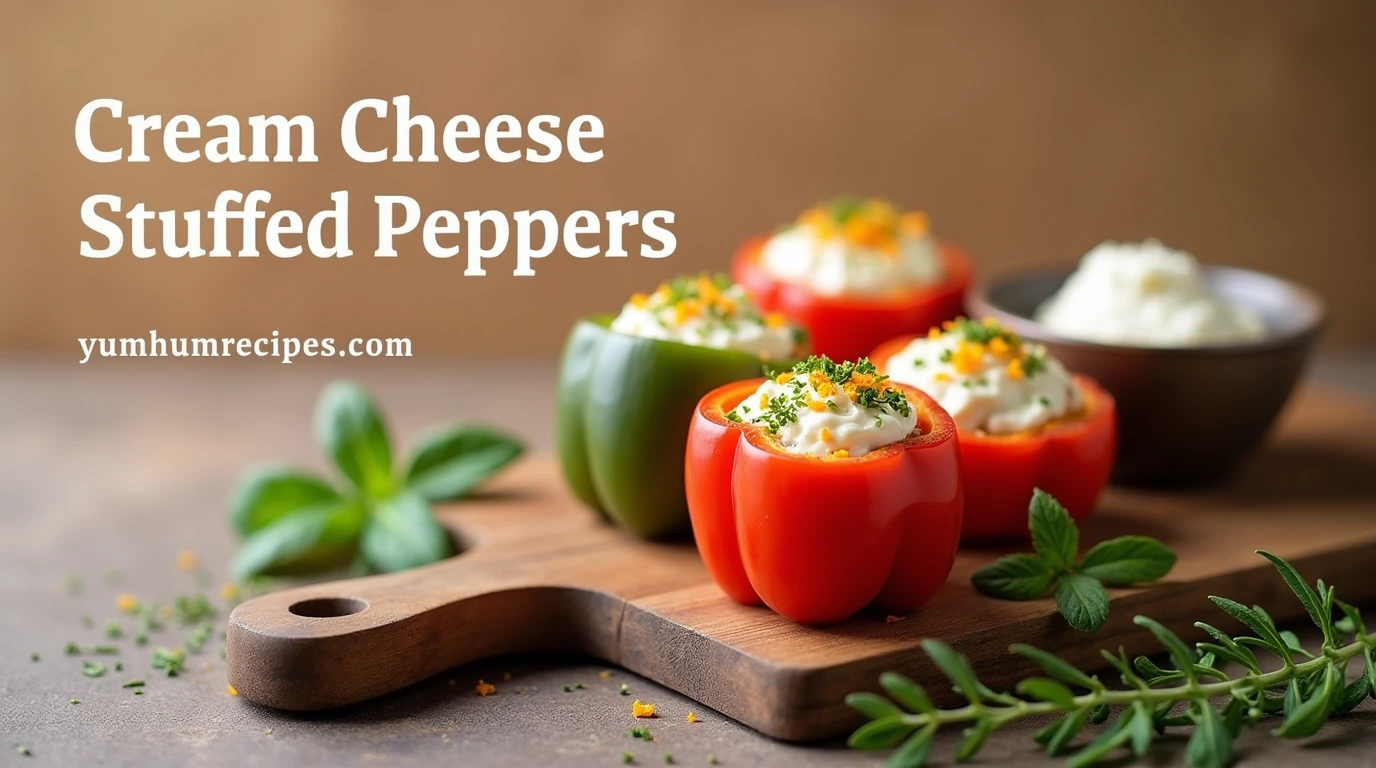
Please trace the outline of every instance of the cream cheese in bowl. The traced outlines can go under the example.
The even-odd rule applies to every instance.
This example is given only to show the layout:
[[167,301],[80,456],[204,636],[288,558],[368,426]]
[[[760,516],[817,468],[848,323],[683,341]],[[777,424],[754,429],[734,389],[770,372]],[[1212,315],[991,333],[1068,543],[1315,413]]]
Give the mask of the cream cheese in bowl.
[[1104,242],[1087,253],[1061,288],[1037,309],[1036,318],[1047,330],[1067,338],[1113,345],[1168,348],[1214,346],[1257,342],[1267,334],[1263,317],[1251,309],[1235,305],[1213,291],[1199,262],[1189,253],[1167,247],[1159,241],[1149,240],[1139,243]]

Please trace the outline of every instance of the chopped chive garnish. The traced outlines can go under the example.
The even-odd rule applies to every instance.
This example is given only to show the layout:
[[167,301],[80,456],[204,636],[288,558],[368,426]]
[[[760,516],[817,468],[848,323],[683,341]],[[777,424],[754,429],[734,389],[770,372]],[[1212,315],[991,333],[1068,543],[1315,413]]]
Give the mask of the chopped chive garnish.
[[110,638],[119,638],[123,636],[123,632],[122,627],[118,620],[112,620],[106,625],[106,636]]
[[89,677],[99,677],[104,675],[107,670],[106,666],[102,663],[90,661],[84,661],[82,668],[82,674]]
[[620,687],[619,691],[620,695],[625,696],[629,695],[629,688],[627,684],[623,683]]
[[122,688],[139,688],[145,686],[145,680],[140,678],[131,680],[123,684]]

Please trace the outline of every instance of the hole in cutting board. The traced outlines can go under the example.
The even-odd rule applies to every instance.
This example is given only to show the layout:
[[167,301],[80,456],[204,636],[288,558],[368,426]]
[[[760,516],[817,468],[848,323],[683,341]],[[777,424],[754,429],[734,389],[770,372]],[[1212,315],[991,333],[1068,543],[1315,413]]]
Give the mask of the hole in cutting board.
[[288,609],[291,614],[306,617],[323,618],[340,617],[358,613],[369,607],[365,601],[352,598],[314,598],[292,604]]

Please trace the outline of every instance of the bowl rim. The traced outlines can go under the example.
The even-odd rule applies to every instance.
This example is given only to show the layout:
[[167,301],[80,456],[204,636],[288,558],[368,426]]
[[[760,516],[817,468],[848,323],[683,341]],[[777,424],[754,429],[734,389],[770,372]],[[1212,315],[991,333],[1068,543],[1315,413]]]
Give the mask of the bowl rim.
[[1279,283],[1309,310],[1310,322],[1294,330],[1265,336],[1260,340],[1237,344],[1220,344],[1182,347],[1121,345],[1078,339],[1052,332],[1036,320],[1015,313],[993,303],[989,298],[991,288],[1036,278],[1057,277],[1068,278],[1077,267],[1049,266],[1021,270],[1003,275],[993,280],[981,278],[971,284],[966,296],[966,304],[972,315],[992,316],[1021,336],[1039,342],[1087,350],[1129,354],[1185,357],[1226,356],[1255,354],[1312,342],[1327,324],[1329,317],[1326,303],[1315,291],[1295,281],[1268,273],[1234,266],[1208,265],[1203,268],[1207,274],[1234,274]]

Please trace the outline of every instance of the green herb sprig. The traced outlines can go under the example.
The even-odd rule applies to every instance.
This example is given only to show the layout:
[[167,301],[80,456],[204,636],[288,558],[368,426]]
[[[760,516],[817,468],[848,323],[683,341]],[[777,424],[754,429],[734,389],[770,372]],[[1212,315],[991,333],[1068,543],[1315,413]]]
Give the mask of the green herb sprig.
[[251,467],[242,474],[230,499],[229,517],[243,541],[230,567],[236,580],[261,574],[316,572],[341,568],[358,559],[377,571],[395,571],[427,564],[452,554],[449,536],[431,514],[431,504],[458,499],[523,453],[523,444],[508,436],[487,428],[456,426],[439,429],[421,438],[405,466],[393,466],[393,449],[383,415],[369,394],[354,382],[337,381],[324,388],[316,404],[315,425],[317,440],[346,482],[339,486],[308,473],[276,466]]
[[[957,762],[972,759],[991,732],[1008,723],[1035,715],[1064,714],[1033,737],[1052,756],[1064,754],[1087,723],[1106,723],[1116,707],[1119,716],[1068,759],[1070,768],[1092,766],[1119,748],[1129,748],[1136,757],[1145,756],[1154,738],[1174,727],[1193,727],[1186,751],[1186,762],[1195,768],[1224,768],[1233,762],[1233,744],[1243,725],[1254,726],[1267,714],[1284,716],[1273,736],[1299,739],[1316,734],[1332,716],[1345,714],[1376,693],[1376,633],[1368,634],[1359,610],[1335,598],[1335,590],[1320,580],[1312,587],[1284,559],[1258,549],[1275,567],[1324,635],[1320,653],[1310,654],[1284,636],[1264,610],[1212,595],[1210,601],[1253,632],[1235,638],[1205,622],[1194,623],[1213,639],[1190,647],[1168,628],[1143,615],[1133,621],[1153,634],[1166,650],[1173,666],[1162,668],[1143,655],[1130,665],[1121,647],[1117,653],[1101,650],[1104,659],[1118,672],[1126,689],[1114,689],[1054,655],[1028,645],[1011,645],[1010,651],[1038,665],[1048,676],[1025,678],[1014,687],[1018,696],[994,692],[981,683],[966,658],[937,640],[925,640],[921,647],[969,703],[957,709],[938,709],[918,684],[896,673],[884,673],[879,681],[891,698],[869,693],[850,694],[845,701],[871,720],[852,734],[849,745],[865,750],[900,746],[887,763],[890,768],[916,768],[926,763],[936,731],[945,724],[971,723],[956,751]],[[1278,657],[1282,667],[1264,673],[1254,648]],[[1346,666],[1360,656],[1365,673],[1346,684]],[[1239,677],[1231,677],[1217,667],[1229,661],[1244,669]],[[1211,697],[1230,697],[1222,710],[1213,708]]]
[[1124,536],[1104,541],[1094,546],[1078,559],[1079,531],[1064,507],[1046,492],[1036,489],[1029,506],[1029,523],[1034,553],[1005,556],[974,573],[971,581],[979,591],[992,597],[1010,600],[1029,600],[1041,598],[1054,588],[1058,610],[1071,626],[1083,632],[1094,632],[1102,627],[1109,614],[1109,598],[1104,586],[1128,586],[1156,581],[1168,574],[1176,560],[1176,554],[1157,539],[1144,536]]

